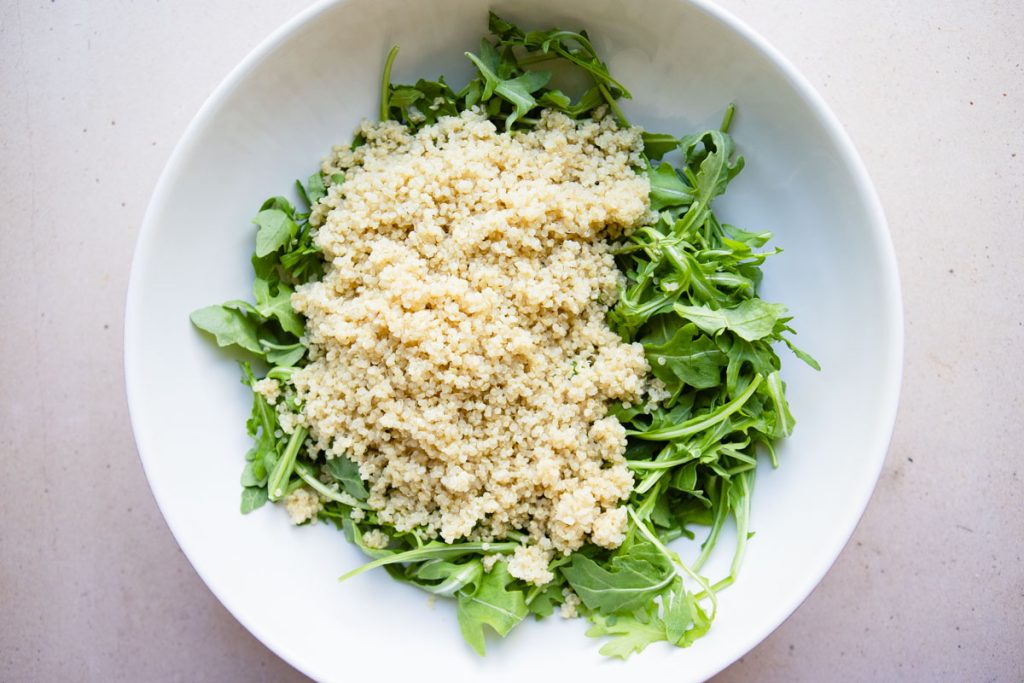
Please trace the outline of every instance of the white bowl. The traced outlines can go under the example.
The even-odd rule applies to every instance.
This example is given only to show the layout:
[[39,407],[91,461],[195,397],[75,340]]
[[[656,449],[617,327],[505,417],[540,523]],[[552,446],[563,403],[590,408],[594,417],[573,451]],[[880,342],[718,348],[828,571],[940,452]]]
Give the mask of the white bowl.
[[[358,121],[377,112],[381,65],[390,44],[402,45],[393,80],[401,82],[443,74],[458,87],[471,72],[462,51],[475,49],[486,30],[487,5],[473,0],[353,0],[318,4],[282,27],[243,61],[206,102],[177,146],[153,196],[134,257],[125,322],[125,359],[128,396],[139,451],[157,502],[183,550],[212,591],[249,630],[292,665],[320,680],[350,680],[362,674],[411,679],[443,674],[453,681],[483,674],[490,680],[523,680],[523,674],[571,675],[595,681],[669,673],[676,682],[708,678],[757,645],[805,599],[838,555],[863,512],[883,462],[894,419],[901,372],[902,332],[897,270],[882,211],[860,160],[838,122],[802,76],[749,28],[704,1],[534,0],[496,3],[494,10],[529,27],[586,28],[613,71],[635,94],[624,108],[631,119],[654,130],[680,134],[715,125],[729,101],[739,105],[733,132],[748,165],[717,206],[721,218],[745,228],[772,229],[785,253],[768,262],[762,295],[792,307],[800,345],[818,357],[824,370],[817,374],[781,350],[797,429],[780,450],[781,468],[761,467],[753,505],[753,531],[739,582],[721,594],[719,615],[710,634],[686,651],[659,644],[625,662],[603,660],[580,621],[527,622],[479,659],[461,640],[451,604],[429,605],[425,594],[375,571],[338,586],[336,577],[366,560],[334,527],[293,528],[282,510],[270,505],[245,518],[238,513],[239,473],[248,444],[243,426],[250,402],[235,365],[187,321],[193,308],[249,295],[253,228],[248,222],[263,200],[311,173],[332,144],[347,140]],[[724,576],[731,538],[724,538],[707,574]],[[682,553],[692,558],[697,544],[683,544]]]

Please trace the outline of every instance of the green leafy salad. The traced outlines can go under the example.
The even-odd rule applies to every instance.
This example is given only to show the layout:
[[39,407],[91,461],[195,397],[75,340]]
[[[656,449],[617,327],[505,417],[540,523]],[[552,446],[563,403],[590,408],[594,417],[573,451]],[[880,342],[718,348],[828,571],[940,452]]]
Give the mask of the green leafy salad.
[[[242,470],[242,514],[305,489],[318,498],[315,517],[334,524],[372,560],[341,578],[378,568],[431,594],[454,599],[462,635],[474,650],[483,655],[487,630],[505,636],[526,617],[545,618],[556,612],[589,620],[587,635],[604,639],[600,653],[623,659],[659,641],[686,648],[711,629],[717,606],[716,594],[736,580],[750,536],[751,499],[759,453],[777,467],[775,443],[794,428],[775,347],[780,342],[816,370],[817,362],[794,346],[787,308],[758,298],[764,260],[780,250],[765,250],[769,232],[750,232],[719,221],[712,205],[744,167],[728,131],[735,110],[729,105],[719,128],[686,135],[644,132],[642,168],[650,184],[650,219],[610,246],[622,278],[617,300],[607,314],[607,325],[626,343],[639,343],[665,397],[657,402],[611,403],[607,410],[626,430],[625,462],[633,477],[623,542],[613,549],[586,543],[573,553],[556,553],[546,568],[554,578],[542,586],[514,577],[503,559],[528,540],[525,530],[515,528],[497,539],[445,541],[420,529],[400,529],[380,518],[357,462],[343,456],[323,458],[301,419],[303,404],[292,384],[294,374],[310,362],[306,320],[291,304],[296,288],[323,278],[327,264],[317,241],[316,208],[333,187],[346,183],[345,173],[313,173],[305,183],[296,182],[294,200],[277,195],[264,202],[255,218],[253,301],[236,300],[194,311],[191,321],[223,347],[238,347],[251,358],[241,363],[243,383],[252,389],[252,413],[245,426],[253,441]],[[382,82],[380,116],[414,131],[475,108],[503,131],[531,131],[537,126],[543,110],[555,110],[575,120],[612,115],[623,128],[630,125],[618,103],[633,96],[607,69],[584,31],[525,31],[493,14],[477,53],[466,53],[477,74],[458,91],[440,78],[407,85],[391,84],[390,73],[398,47],[388,54]],[[705,577],[701,571],[730,518],[737,531],[731,566],[726,576]],[[693,540],[699,532],[703,539],[698,557],[685,563],[668,545],[682,536]],[[584,77],[589,85],[572,95],[552,86],[552,70]],[[271,400],[256,385],[269,381],[282,388],[280,400]],[[368,533],[387,541],[367,544]],[[353,149],[366,142],[357,134]]]

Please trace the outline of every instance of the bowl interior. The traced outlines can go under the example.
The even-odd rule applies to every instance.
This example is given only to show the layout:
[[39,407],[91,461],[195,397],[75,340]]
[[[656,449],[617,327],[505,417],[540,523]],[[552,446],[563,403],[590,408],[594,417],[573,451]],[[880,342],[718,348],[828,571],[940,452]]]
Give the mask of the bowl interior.
[[[830,114],[797,74],[755,36],[716,9],[677,0],[590,0],[497,2],[493,9],[529,27],[585,27],[613,72],[635,95],[623,108],[631,120],[650,129],[680,134],[715,125],[728,102],[738,103],[733,132],[748,165],[717,206],[722,219],[748,229],[772,230],[785,253],[768,261],[762,295],[791,306],[801,346],[818,358],[824,370],[816,374],[783,350],[784,371],[798,428],[780,449],[781,468],[761,467],[756,486],[750,542],[740,581],[723,593],[712,633],[687,651],[656,645],[624,664],[601,659],[582,622],[528,623],[478,658],[460,641],[453,609],[376,571],[339,586],[334,579],[366,559],[332,527],[292,528],[283,511],[270,505],[245,518],[238,513],[239,473],[248,444],[243,425],[250,405],[234,364],[188,324],[191,309],[249,295],[253,226],[248,222],[266,196],[287,192],[295,179],[308,176],[333,144],[347,140],[358,121],[377,112],[381,64],[390,44],[402,45],[392,79],[399,83],[443,74],[457,89],[471,72],[463,51],[474,50],[486,29],[487,5],[471,0],[356,0],[315,6],[269,39],[226,80],[199,114],[172,157],[149,208],[133,266],[126,320],[126,376],[135,435],[151,486],[172,531],[203,579],[240,621],[280,655],[316,679],[342,679],[358,672],[421,676],[437,667],[456,679],[481,672],[498,680],[520,677],[525,671],[582,672],[601,680],[668,669],[678,681],[713,675],[759,642],[807,596],[841,550],[867,502],[885,455],[898,393],[902,338],[896,271],[883,217],[857,156]],[[706,572],[713,579],[725,574],[732,540],[727,536]],[[697,543],[681,544],[683,558],[695,556]]]

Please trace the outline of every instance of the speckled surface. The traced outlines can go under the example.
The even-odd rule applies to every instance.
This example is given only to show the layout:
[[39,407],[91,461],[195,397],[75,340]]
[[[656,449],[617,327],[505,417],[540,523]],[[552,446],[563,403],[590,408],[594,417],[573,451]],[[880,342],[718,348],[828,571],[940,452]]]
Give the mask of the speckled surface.
[[[278,0],[240,4],[231,1],[91,2],[11,0],[0,5],[0,191],[6,216],[0,229],[0,384],[0,453],[4,482],[0,503],[0,672],[1,680],[297,680],[303,678],[254,639],[220,606],[191,569],[161,519],[142,474],[127,419],[121,365],[122,308],[132,248],[149,195],[174,144],[206,96],[235,63],[274,28],[308,4],[305,0]],[[1024,438],[1024,110],[1024,6],[1019,2],[839,2],[725,0],[722,4],[767,37],[805,73],[844,122],[866,161],[887,212],[903,276],[907,350],[901,408],[886,467],[860,528],[827,577],[801,608],[766,641],[717,678],[722,681],[927,680],[1024,681],[1024,573],[1020,540],[1024,535],[1024,464],[1018,450]]]

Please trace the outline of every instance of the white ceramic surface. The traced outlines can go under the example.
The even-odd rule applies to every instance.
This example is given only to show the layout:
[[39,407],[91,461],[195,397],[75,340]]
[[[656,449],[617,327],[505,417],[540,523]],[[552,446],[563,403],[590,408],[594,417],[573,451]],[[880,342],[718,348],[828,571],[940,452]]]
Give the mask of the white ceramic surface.
[[[235,70],[204,106],[175,150],[149,206],[134,260],[125,323],[125,370],[133,425],[144,466],[158,503],[183,550],[214,593],[248,629],[291,663],[317,679],[338,680],[387,671],[389,677],[429,677],[436,671],[458,680],[480,674],[497,681],[559,671],[603,681],[670,671],[675,681],[708,678],[751,648],[787,617],[819,581],[853,531],[878,476],[893,423],[899,386],[902,334],[897,274],[884,218],[861,163],[838,123],[802,78],[760,38],[716,8],[673,0],[628,4],[610,0],[496,3],[494,9],[528,26],[585,26],[617,77],[630,86],[636,99],[624,107],[629,118],[653,129],[682,133],[715,124],[728,101],[740,106],[733,131],[748,164],[717,209],[725,220],[747,228],[772,229],[785,253],[768,262],[763,296],[790,304],[802,344],[822,362],[820,375],[784,354],[784,374],[798,423],[796,433],[780,448],[781,469],[762,468],[754,496],[753,530],[740,582],[722,594],[713,632],[686,651],[656,645],[627,663],[603,661],[581,622],[526,623],[478,659],[461,641],[450,604],[429,605],[424,594],[375,571],[338,587],[333,579],[365,559],[331,527],[292,528],[282,510],[269,506],[245,518],[237,513],[238,477],[247,443],[242,427],[249,405],[234,364],[189,325],[187,314],[199,306],[248,295],[252,227],[247,223],[263,198],[308,175],[331,144],[348,138],[359,119],[376,111],[380,68],[388,45],[403,46],[393,79],[399,82],[442,73],[455,85],[470,73],[461,52],[474,48],[485,29],[487,5],[469,0],[366,0],[319,4],[282,27]],[[728,565],[728,537],[706,573],[716,577]],[[680,544],[685,558],[696,547]]]

